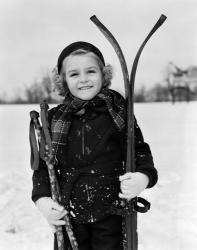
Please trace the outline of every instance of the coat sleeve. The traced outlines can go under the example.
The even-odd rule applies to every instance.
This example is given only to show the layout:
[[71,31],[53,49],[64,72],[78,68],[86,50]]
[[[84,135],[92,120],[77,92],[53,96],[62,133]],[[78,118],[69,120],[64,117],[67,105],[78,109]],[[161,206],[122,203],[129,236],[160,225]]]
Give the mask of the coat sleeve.
[[143,135],[140,128],[137,123],[136,118],[135,120],[134,126],[135,140],[135,150],[136,168],[136,172],[140,172],[145,174],[147,175],[149,179],[149,183],[147,187],[148,188],[150,188],[154,186],[157,182],[158,178],[158,174],[156,169],[154,166],[154,164],[152,154],[149,145],[144,140]]
[[44,197],[50,197],[51,195],[50,185],[48,172],[47,167],[45,162],[40,158],[39,167],[37,171],[36,169],[33,173],[32,181],[33,183],[32,195],[32,199],[35,203],[39,198]]
[[[32,197],[31,197],[34,202],[36,202],[39,198],[44,197],[51,197],[51,191],[49,177],[48,170],[45,161],[40,158],[38,170],[35,170],[33,173],[32,179],[33,185],[32,193]],[[49,124],[51,123],[52,117],[53,115],[56,111],[58,107],[57,107],[50,110],[49,109],[48,118]]]

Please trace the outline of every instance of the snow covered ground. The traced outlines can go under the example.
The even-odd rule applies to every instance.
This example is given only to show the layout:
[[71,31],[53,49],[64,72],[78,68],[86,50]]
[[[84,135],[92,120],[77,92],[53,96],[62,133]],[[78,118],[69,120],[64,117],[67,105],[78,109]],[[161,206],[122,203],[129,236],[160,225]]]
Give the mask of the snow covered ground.
[[[195,128],[197,127],[197,102],[191,103],[177,103],[173,105],[169,103],[161,103],[139,104],[135,104],[135,113],[139,124],[143,132],[145,139],[150,145],[153,153],[155,164],[159,173],[159,182],[153,189],[144,191],[143,196],[151,202],[151,210],[145,214],[139,214],[138,233],[139,231],[139,250],[197,250],[197,197],[196,193],[197,187],[197,133]],[[0,158],[0,250],[52,250],[53,240],[53,236],[47,224],[35,207],[30,198],[31,194],[31,177],[32,173],[29,162],[29,144],[28,139],[29,111],[33,109],[39,110],[39,105],[0,105],[0,112],[1,121],[0,125],[1,137]]]

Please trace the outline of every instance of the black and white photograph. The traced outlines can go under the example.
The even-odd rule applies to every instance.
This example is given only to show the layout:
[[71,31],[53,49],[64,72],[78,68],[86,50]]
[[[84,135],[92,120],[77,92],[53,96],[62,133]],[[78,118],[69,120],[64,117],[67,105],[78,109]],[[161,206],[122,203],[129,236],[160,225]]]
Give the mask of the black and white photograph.
[[0,160],[0,250],[197,250],[197,131],[197,0],[82,0],[0,0],[0,129],[1,133]]

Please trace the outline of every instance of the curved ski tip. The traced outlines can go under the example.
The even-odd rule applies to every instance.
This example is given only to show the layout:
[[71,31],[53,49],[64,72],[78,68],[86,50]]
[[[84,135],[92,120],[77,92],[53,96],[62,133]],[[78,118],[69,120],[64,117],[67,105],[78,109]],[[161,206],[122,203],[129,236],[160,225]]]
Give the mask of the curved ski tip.
[[168,17],[163,14],[162,13],[160,17],[161,21],[163,21],[164,22],[167,18]]
[[90,20],[93,20],[97,18],[96,15],[92,15],[90,18]]

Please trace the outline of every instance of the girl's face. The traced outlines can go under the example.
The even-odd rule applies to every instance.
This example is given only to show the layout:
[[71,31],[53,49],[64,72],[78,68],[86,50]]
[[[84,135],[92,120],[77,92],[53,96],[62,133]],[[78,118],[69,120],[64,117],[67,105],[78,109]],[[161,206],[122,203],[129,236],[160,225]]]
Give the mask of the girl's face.
[[90,100],[96,96],[100,91],[102,86],[102,79],[103,79],[101,70],[99,66],[98,62],[93,53],[86,53],[88,54],[71,55],[64,59],[63,63],[62,68],[63,71],[66,76],[66,80],[69,90],[70,91],[72,95],[83,100]]

